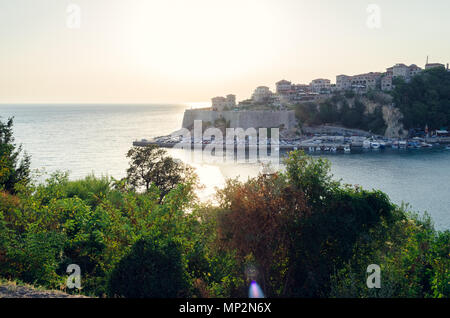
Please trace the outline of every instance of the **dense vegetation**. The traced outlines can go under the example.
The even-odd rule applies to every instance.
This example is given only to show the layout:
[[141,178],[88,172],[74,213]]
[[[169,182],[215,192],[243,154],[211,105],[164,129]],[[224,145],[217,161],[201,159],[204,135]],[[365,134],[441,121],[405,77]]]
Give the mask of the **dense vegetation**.
[[[136,188],[126,179],[118,181],[111,178],[89,176],[82,180],[70,181],[66,173],[54,173],[42,184],[16,182],[13,191],[3,190],[0,194],[0,277],[14,279],[47,287],[65,289],[66,269],[69,264],[79,264],[82,272],[82,294],[115,297],[246,297],[249,283],[256,279],[268,297],[450,297],[450,231],[436,232],[429,218],[420,219],[406,212],[406,208],[393,205],[384,193],[343,185],[331,177],[328,161],[321,159],[313,159],[300,152],[293,152],[286,160],[286,171],[261,175],[246,182],[231,180],[217,194],[217,205],[200,204],[195,197],[196,178],[178,178],[164,196],[152,178],[149,187]],[[366,285],[366,267],[371,264],[379,264],[382,270],[382,289],[368,289]],[[147,148],[133,150],[146,153]],[[1,157],[8,156],[9,152],[1,152]]]
[[[382,107],[386,102],[382,95],[375,92],[370,92],[362,97],[357,97],[353,92],[347,92],[343,94],[336,93],[330,98],[325,101],[318,104],[313,102],[300,103],[295,106],[296,115],[302,125],[316,126],[317,125],[332,124],[341,126],[352,129],[359,129],[371,132],[375,134],[383,135],[386,129],[386,125],[383,118]],[[377,103],[377,105],[371,112],[367,111],[364,103],[363,98],[372,102]]]
[[13,130],[12,131],[13,123],[13,118],[9,118],[5,124],[0,119],[0,190],[4,190],[13,193],[15,192],[14,185],[18,183],[27,184],[30,180],[30,167],[31,159],[26,153],[22,155],[22,146],[17,147],[14,143]]
[[413,78],[410,83],[406,83],[399,78],[394,82],[395,88],[393,92],[394,102],[404,116],[403,123],[406,129],[417,128],[424,129],[427,124],[430,130],[446,127],[450,127],[450,73],[443,68],[435,68],[423,72]]

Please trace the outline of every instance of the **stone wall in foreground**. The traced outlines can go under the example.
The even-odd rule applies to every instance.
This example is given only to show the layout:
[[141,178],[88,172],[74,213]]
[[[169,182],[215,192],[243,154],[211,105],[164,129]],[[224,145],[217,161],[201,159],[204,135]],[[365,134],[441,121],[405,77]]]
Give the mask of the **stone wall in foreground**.
[[229,123],[229,128],[240,128],[247,129],[252,127],[257,129],[260,128],[274,128],[295,129],[297,126],[297,120],[294,111],[226,111],[220,112],[208,110],[197,110],[194,109],[190,110],[186,110],[184,114],[182,128],[192,129],[195,120],[201,120],[205,123],[209,122],[213,125],[216,120],[222,119]]

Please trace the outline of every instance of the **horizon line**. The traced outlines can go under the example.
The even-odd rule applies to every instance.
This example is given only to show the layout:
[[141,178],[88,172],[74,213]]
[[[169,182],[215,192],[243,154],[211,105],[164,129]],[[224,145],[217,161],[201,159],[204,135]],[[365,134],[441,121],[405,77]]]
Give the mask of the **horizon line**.
[[54,106],[61,105],[119,105],[121,106],[126,105],[143,105],[141,106],[150,105],[178,105],[189,106],[189,104],[201,104],[212,103],[209,101],[204,101],[202,102],[0,102],[0,105],[56,105]]

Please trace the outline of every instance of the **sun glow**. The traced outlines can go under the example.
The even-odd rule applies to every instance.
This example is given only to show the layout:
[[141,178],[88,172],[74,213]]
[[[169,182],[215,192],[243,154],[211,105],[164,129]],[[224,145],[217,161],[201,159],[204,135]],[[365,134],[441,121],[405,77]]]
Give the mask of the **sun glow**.
[[[316,78],[328,78],[333,82],[336,75],[380,71],[396,63],[419,64],[430,54],[437,61],[449,61],[450,42],[445,42],[435,30],[448,31],[448,1],[436,0],[430,8],[426,1],[397,1],[379,0],[382,16],[382,28],[374,30],[367,28],[367,2],[356,0],[349,0],[344,3],[328,0],[311,1],[301,0],[165,0],[78,0],[0,1],[0,36],[2,43],[0,54],[0,102],[100,102],[127,103],[200,101],[230,93],[236,94],[239,100],[249,98],[256,87],[262,85],[273,87],[275,82],[283,78],[299,83],[307,83]],[[79,6],[81,15],[80,28],[72,29],[67,26],[67,6],[74,1]],[[406,15],[404,8],[407,4],[410,9]]]
[[[115,30],[114,35],[116,49],[132,57],[131,61],[144,72],[152,72],[177,81],[184,81],[197,82],[230,80],[249,72],[255,72],[264,65],[271,62],[267,53],[273,52],[273,46],[278,44],[277,35],[275,8],[274,2],[258,1],[217,1],[195,0],[191,1],[172,0],[168,1],[149,1],[128,9],[132,11],[122,17],[121,28]],[[271,58],[276,59],[275,53]]]

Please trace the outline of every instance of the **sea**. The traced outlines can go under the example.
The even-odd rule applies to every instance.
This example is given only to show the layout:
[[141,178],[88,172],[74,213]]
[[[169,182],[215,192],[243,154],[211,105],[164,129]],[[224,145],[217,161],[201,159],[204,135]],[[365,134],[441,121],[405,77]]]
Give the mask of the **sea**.
[[[71,179],[80,179],[90,174],[109,176],[119,179],[124,177],[129,163],[125,153],[132,147],[132,141],[167,135],[181,128],[184,110],[199,106],[199,104],[182,104],[112,105],[65,104],[61,105],[26,104],[14,105],[6,104],[0,105],[0,116],[3,121],[12,116],[14,117],[14,134],[17,144],[22,144],[25,151],[32,156],[32,167],[39,182],[43,182],[45,176],[56,171],[69,171]],[[422,214],[426,212],[433,218],[436,228],[440,230],[450,229],[450,151],[443,148],[428,149],[371,151],[346,154],[337,154],[323,153],[313,155],[327,158],[331,163],[333,177],[347,184],[358,185],[369,190],[374,189],[384,191],[395,204],[409,203],[409,209]],[[213,201],[216,190],[224,186],[227,179],[236,178],[243,180],[255,176],[266,168],[258,164],[226,162],[219,163],[191,161],[182,150],[168,150],[170,155],[185,161],[195,167],[203,187],[199,192],[200,199]]]

